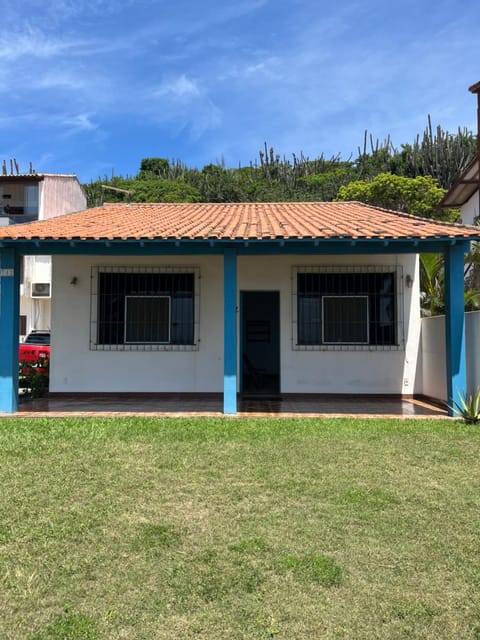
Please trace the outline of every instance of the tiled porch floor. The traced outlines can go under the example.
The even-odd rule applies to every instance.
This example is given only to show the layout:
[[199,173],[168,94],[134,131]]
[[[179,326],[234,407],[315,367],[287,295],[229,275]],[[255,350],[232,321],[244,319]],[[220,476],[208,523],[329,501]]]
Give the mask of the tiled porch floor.
[[[144,394],[65,394],[29,401],[21,401],[17,416],[28,417],[105,416],[130,416],[134,415],[155,416],[222,416],[222,396],[218,394]],[[238,407],[238,416],[265,417],[334,417],[338,416],[369,417],[444,417],[448,415],[445,408],[437,405],[424,398],[406,398],[383,396],[334,396],[287,394],[277,398],[264,398],[240,397]]]

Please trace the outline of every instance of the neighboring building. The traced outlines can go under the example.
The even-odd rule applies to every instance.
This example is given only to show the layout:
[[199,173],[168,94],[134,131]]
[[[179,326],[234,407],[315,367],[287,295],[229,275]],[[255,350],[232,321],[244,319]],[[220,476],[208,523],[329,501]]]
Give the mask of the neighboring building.
[[439,206],[445,208],[460,208],[461,220],[463,224],[473,225],[478,224],[480,217],[480,184],[479,161],[477,156],[469,165],[459,178],[455,182],[440,202]]
[[[81,210],[86,207],[86,197],[84,191],[75,175],[46,174],[0,175],[0,227],[46,219]],[[51,322],[51,297],[52,293],[51,272],[51,260],[49,256],[41,255],[37,256],[26,256],[23,265],[20,289],[20,336],[24,336],[34,329],[49,329]]]
[[[444,253],[446,260],[446,383],[450,405],[466,388],[463,298],[463,260],[472,240],[480,240],[480,230],[394,212],[354,202],[300,203],[174,204],[110,204],[55,219],[0,229],[0,274],[2,278],[0,305],[0,330],[7,337],[16,333],[16,287],[20,256],[32,254],[53,255],[53,299],[50,390],[59,393],[98,392],[170,392],[223,393],[225,413],[236,413],[237,393],[382,394],[422,394],[418,253]],[[0,364],[0,412],[16,409],[16,350],[7,343],[8,358]]]
[[440,203],[440,207],[448,208],[453,207],[460,208],[461,212],[461,217],[463,224],[477,225],[480,220],[480,111],[480,81],[469,87],[469,91],[477,96],[477,155],[452,186]]

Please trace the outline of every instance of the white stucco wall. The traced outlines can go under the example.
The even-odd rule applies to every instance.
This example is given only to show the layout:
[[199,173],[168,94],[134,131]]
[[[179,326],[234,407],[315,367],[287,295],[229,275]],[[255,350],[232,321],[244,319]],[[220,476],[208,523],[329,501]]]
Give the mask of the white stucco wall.
[[[221,392],[223,388],[223,261],[222,256],[150,258],[101,258],[84,256],[74,257],[55,256],[53,260],[53,282],[52,349],[50,390],[54,392],[149,391]],[[420,336],[418,275],[417,256],[392,256],[328,257],[285,256],[279,257],[238,257],[238,293],[243,290],[280,291],[281,391],[285,393],[413,393],[418,390],[417,362]],[[413,276],[413,287],[406,288],[398,309],[403,321],[405,344],[397,350],[383,351],[299,351],[292,348],[292,267],[312,265],[402,265],[404,274]],[[89,351],[90,281],[91,265],[116,265],[197,266],[200,270],[200,346],[198,351],[149,352]],[[79,282],[74,286],[69,283],[74,275]]]
[[462,223],[469,225],[474,225],[479,214],[479,197],[478,192],[475,192],[467,202],[460,208],[460,212]]
[[[222,320],[214,321],[223,318],[223,258],[190,257],[161,259],[157,258],[123,258],[73,257],[53,256],[53,289],[55,293],[52,303],[52,346],[50,376],[50,390],[54,392],[83,391],[102,392],[164,392],[177,391],[200,392],[216,392],[221,390],[223,381],[223,331]],[[92,265],[118,265],[127,266],[142,265],[195,266],[200,268],[200,346],[198,351],[162,351],[150,352],[89,351],[90,321],[90,277]],[[74,276],[78,279],[76,286],[69,284]]]
[[42,182],[39,185],[39,219],[46,219],[51,218],[85,209],[87,205],[85,193],[81,185],[76,176],[49,175],[45,175]]
[[442,400],[447,400],[446,381],[445,334],[445,316],[434,316],[436,317],[422,318],[421,323],[421,350],[422,372],[422,393],[430,397]]
[[[437,316],[430,318],[423,318],[421,322],[422,327],[421,336],[422,382],[422,393],[428,396],[445,401],[447,400],[446,376],[445,316]],[[467,378],[467,393],[474,393],[480,386],[480,311],[465,313],[465,322],[466,360]]]

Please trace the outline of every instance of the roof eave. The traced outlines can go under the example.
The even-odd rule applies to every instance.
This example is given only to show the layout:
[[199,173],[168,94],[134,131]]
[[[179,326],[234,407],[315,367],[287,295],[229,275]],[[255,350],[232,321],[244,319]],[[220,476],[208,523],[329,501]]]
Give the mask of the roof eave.
[[[478,155],[474,157],[474,158],[444,196],[438,205],[438,208],[451,208],[460,207],[464,205],[480,187],[480,177],[478,181],[474,179],[466,181],[465,176],[470,173],[479,160]],[[478,166],[475,173],[479,173],[479,167]],[[459,193],[461,189],[463,193]]]
[[0,248],[22,245],[32,245],[39,248],[45,245],[78,247],[95,245],[108,247],[137,246],[141,247],[158,245],[179,247],[198,246],[212,247],[237,246],[279,246],[286,247],[295,245],[316,246],[329,244],[342,245],[354,247],[360,245],[376,245],[385,247],[401,244],[424,245],[430,243],[440,243],[452,244],[463,242],[480,241],[480,233],[473,235],[439,235],[426,237],[408,236],[392,238],[386,237],[376,237],[372,238],[347,236],[341,237],[277,238],[200,238],[196,239],[182,238],[130,238],[126,239],[114,238],[82,238],[78,237],[66,238],[8,238],[0,239]]

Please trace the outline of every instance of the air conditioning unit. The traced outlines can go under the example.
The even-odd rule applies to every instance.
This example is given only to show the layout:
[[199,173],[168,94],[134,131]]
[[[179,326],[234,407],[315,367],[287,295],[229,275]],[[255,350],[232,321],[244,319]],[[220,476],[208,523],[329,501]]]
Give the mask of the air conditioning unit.
[[46,283],[32,282],[31,285],[31,298],[51,298],[51,287],[50,283]]

